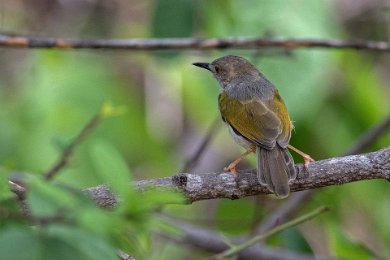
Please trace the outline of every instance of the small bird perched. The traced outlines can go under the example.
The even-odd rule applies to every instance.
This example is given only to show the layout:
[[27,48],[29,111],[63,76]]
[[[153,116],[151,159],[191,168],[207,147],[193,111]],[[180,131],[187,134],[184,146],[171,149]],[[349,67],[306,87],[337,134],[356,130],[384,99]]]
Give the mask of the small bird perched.
[[237,143],[248,150],[224,169],[236,174],[236,165],[250,153],[255,151],[257,155],[257,174],[259,182],[264,185],[279,198],[288,197],[290,191],[289,182],[295,179],[297,175],[293,159],[288,150],[290,148],[303,156],[306,167],[314,159],[288,144],[293,126],[285,105],[276,88],[253,64],[241,57],[228,55],[215,60],[211,63],[193,63],[193,65],[210,70],[221,86],[221,91],[218,99],[220,112],[223,120],[227,125],[231,134]]

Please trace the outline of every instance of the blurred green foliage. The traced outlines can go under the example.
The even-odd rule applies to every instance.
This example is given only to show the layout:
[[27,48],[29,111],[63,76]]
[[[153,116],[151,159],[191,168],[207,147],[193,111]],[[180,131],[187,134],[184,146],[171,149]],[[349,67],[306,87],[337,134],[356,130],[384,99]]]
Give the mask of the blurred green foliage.
[[[390,113],[389,79],[387,73],[389,58],[381,54],[371,54],[359,51],[309,50],[286,51],[275,49],[249,50],[223,50],[208,52],[152,52],[48,50],[15,50],[1,49],[0,54],[0,152],[0,252],[3,259],[116,259],[117,247],[141,259],[175,259],[196,256],[171,242],[157,239],[151,235],[157,232],[176,233],[176,229],[164,224],[153,212],[158,211],[214,229],[226,235],[248,234],[257,222],[282,203],[262,196],[259,203],[254,200],[200,202],[193,205],[171,205],[161,208],[165,201],[177,202],[183,199],[170,193],[164,194],[153,192],[141,195],[130,188],[131,181],[172,175],[179,171],[189,153],[198,146],[208,126],[218,114],[217,105],[218,85],[210,75],[192,66],[191,62],[212,60],[223,55],[232,54],[243,56],[254,62],[278,88],[286,103],[295,126],[291,143],[318,159],[341,155],[365,132]],[[0,5],[0,30],[22,32],[81,38],[86,35],[93,37],[191,37],[272,36],[306,38],[354,38],[353,19],[345,21],[336,1],[175,1],[158,0],[150,2],[116,1],[91,8],[92,3],[64,6],[42,2],[33,6],[19,1],[4,1],[6,5]],[[322,226],[327,253],[337,258],[364,259],[373,257],[372,248],[380,250],[380,256],[389,256],[390,228],[387,219],[390,213],[387,198],[388,184],[381,181],[367,181],[319,190],[303,208],[326,204],[332,206],[332,213],[312,221]],[[126,106],[126,114],[105,119],[76,150],[68,167],[50,184],[40,178],[56,161],[63,150],[106,100],[117,106]],[[38,217],[59,216],[65,220],[44,225],[29,226],[20,217],[18,208],[9,189],[7,179],[14,172],[24,172],[29,186],[28,200],[33,214]],[[202,161],[202,170],[218,171],[241,151],[223,128],[214,139]],[[98,209],[76,189],[109,183],[122,200],[117,210],[111,211]],[[307,235],[311,230],[290,229],[273,238],[270,243],[302,252],[314,252]],[[386,135],[369,149],[374,150],[390,144],[390,136]],[[357,242],[356,227],[369,229],[362,242]],[[389,40],[385,31],[377,31],[376,38]],[[348,225],[362,219],[367,222]],[[294,155],[298,163],[302,159]],[[248,160],[255,165],[253,157]]]

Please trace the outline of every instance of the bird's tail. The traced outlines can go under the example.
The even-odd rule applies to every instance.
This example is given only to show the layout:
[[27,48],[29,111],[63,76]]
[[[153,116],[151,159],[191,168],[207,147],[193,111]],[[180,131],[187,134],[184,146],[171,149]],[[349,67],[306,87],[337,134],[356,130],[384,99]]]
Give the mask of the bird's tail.
[[268,150],[258,146],[256,147],[257,161],[257,176],[260,183],[264,185],[279,198],[283,198],[288,196],[290,191],[289,185],[289,181],[294,180],[297,175],[294,165],[293,159],[287,148],[283,148],[277,145],[276,145],[274,149]]

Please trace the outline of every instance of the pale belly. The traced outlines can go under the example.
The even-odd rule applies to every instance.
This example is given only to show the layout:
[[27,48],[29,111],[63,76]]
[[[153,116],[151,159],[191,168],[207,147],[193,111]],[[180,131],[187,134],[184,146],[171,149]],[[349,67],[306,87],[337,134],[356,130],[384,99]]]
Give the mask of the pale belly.
[[236,134],[230,125],[226,123],[227,126],[231,135],[232,135],[236,143],[243,147],[247,149],[251,147],[253,144],[249,142],[244,138],[241,136]]

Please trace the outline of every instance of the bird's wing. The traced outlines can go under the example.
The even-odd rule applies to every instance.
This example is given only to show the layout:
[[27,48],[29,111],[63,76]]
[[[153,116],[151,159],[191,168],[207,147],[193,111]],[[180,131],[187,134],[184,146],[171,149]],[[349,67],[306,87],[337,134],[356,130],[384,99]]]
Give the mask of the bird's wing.
[[286,107],[284,103],[277,90],[276,90],[274,94],[274,96],[271,109],[277,113],[278,117],[281,120],[282,124],[281,128],[282,126],[281,132],[277,139],[277,142],[281,147],[286,148],[289,142],[291,135],[291,131],[293,128],[292,122],[291,121]]
[[225,91],[219,95],[219,105],[222,118],[226,122],[232,127],[235,132],[255,144],[270,149],[274,147],[276,142],[283,131],[282,123],[277,114],[271,110],[268,106],[257,97],[252,99],[245,100],[233,99],[228,96]]

